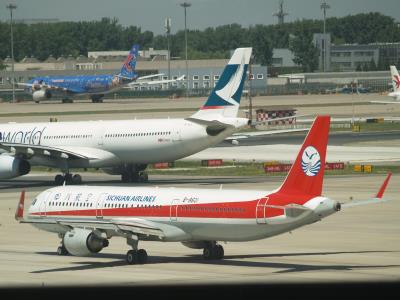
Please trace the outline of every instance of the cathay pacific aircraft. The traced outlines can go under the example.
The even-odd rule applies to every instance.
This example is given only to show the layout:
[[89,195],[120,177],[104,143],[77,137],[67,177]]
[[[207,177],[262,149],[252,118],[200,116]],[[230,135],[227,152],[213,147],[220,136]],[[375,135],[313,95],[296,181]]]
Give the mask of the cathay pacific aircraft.
[[[237,117],[243,88],[252,48],[238,48],[234,52],[229,62],[221,75],[220,79],[203,106],[190,117],[183,119],[158,119],[66,122],[32,123],[14,123],[0,124],[0,148],[3,153],[0,157],[0,179],[14,178],[29,173],[33,165],[45,166],[58,168],[63,172],[55,177],[55,182],[61,185],[64,181],[76,183],[80,183],[82,177],[78,174],[72,175],[69,168],[100,168],[110,174],[120,174],[123,182],[148,181],[148,176],[144,171],[148,164],[173,161],[193,154],[219,143],[241,128],[248,124],[249,119]],[[116,81],[129,76],[127,72],[133,69],[133,57],[138,50],[134,47],[120,75],[116,76]]]

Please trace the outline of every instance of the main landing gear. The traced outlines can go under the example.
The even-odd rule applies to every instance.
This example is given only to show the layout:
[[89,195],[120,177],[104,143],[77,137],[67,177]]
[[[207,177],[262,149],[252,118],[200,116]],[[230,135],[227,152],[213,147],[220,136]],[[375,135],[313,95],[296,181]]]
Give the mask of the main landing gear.
[[61,237],[61,244],[57,249],[57,255],[61,256],[65,256],[69,254],[68,250],[65,247],[63,242],[63,238],[62,235],[58,235]]
[[121,181],[124,182],[148,182],[148,175],[146,172],[140,171],[142,172],[128,172],[121,174]]
[[121,181],[124,182],[148,182],[148,174],[143,170],[145,170],[147,166],[146,164],[142,164],[136,165],[138,164],[126,164],[124,165],[123,165],[120,172],[121,172]]
[[69,98],[63,98],[62,101],[62,103],[73,103],[73,99]]
[[66,182],[66,184],[80,184],[82,183],[82,179],[81,175],[77,174],[71,175],[73,174],[68,173],[64,175],[64,176],[60,174],[56,175],[54,180],[56,185],[63,185],[64,182]]
[[223,258],[224,256],[224,251],[223,247],[215,242],[210,242],[203,250],[203,258],[207,260],[215,260],[215,259],[219,260]]
[[100,95],[95,95],[91,96],[92,103],[103,103],[103,99],[101,98],[105,95],[102,94]]
[[129,250],[126,255],[126,260],[128,264],[143,264],[147,263],[148,257],[146,250],[142,249],[138,249],[138,240],[136,236],[129,236],[127,239],[127,244],[131,246],[133,250]]

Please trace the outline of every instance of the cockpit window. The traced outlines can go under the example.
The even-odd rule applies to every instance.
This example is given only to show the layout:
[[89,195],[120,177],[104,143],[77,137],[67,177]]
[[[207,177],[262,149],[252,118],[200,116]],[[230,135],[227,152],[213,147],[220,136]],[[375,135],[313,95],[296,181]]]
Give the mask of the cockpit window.
[[35,205],[35,204],[37,200],[36,197],[32,202],[31,206],[32,204],[32,206]]

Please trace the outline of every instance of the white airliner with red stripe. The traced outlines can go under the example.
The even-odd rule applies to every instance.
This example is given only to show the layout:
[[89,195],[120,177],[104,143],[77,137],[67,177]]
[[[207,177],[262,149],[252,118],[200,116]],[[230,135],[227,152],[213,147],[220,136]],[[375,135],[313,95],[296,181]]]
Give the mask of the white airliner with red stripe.
[[24,195],[23,191],[15,218],[23,223],[29,223],[38,228],[59,234],[62,241],[57,253],[83,256],[98,252],[108,245],[108,239],[114,236],[126,238],[128,243],[133,249],[127,252],[127,263],[145,263],[148,255],[144,249],[138,249],[138,241],[182,242],[187,247],[202,249],[205,259],[221,259],[225,253],[218,241],[247,241],[261,239],[284,233],[317,221],[338,211],[343,207],[370,203],[383,202],[382,196],[390,178],[390,173],[375,198],[362,201],[355,201],[342,205],[337,201],[321,196],[330,118],[329,116],[319,116],[315,121],[290,171],[282,185],[274,191],[266,191],[191,189],[147,187],[73,186],[66,186],[51,188],[39,194],[31,203],[28,217],[23,216]]

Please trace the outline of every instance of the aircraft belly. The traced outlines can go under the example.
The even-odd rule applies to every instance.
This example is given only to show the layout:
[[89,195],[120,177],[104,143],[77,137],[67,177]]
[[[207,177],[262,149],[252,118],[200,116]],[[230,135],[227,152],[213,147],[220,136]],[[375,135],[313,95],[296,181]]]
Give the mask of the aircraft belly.
[[255,219],[230,219],[222,220],[220,219],[215,222],[211,220],[199,222],[194,220],[179,218],[179,222],[171,222],[170,224],[180,228],[190,236],[192,240],[204,240],[227,241],[247,241],[263,239],[281,234],[290,231],[319,220],[319,217],[314,214],[311,214],[305,218],[288,223],[282,224],[257,224]]

